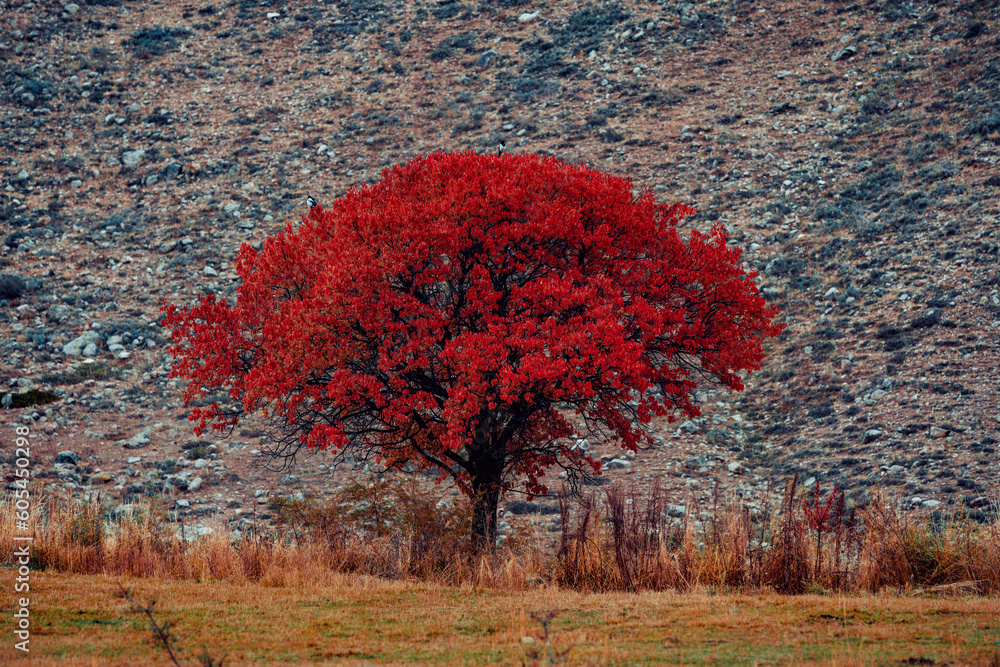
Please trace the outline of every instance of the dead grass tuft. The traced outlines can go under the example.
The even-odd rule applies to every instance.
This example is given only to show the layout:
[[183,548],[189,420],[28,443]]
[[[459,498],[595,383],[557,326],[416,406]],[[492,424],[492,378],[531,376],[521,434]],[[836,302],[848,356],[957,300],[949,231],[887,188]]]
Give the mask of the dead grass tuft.
[[[613,486],[573,498],[565,491],[559,495],[561,530],[557,547],[551,554],[540,547],[538,537],[523,526],[514,530],[493,555],[479,554],[470,547],[471,510],[467,503],[452,503],[418,490],[414,484],[380,480],[355,484],[327,499],[282,500],[275,503],[279,519],[277,531],[248,530],[235,538],[220,531],[190,542],[177,536],[177,527],[153,501],[113,513],[100,497],[84,503],[50,499],[38,502],[28,524],[34,537],[31,564],[34,569],[86,574],[202,581],[252,582],[276,588],[322,585],[347,575],[507,590],[526,590],[553,583],[559,587],[587,592],[712,589],[755,591],[770,589],[787,595],[819,590],[876,592],[886,588],[988,594],[1000,593],[1000,524],[980,525],[959,516],[945,522],[904,522],[894,502],[879,490],[864,508],[848,508],[842,494],[800,494],[797,477],[786,484],[777,508],[768,496],[754,509],[736,500],[725,502],[717,496],[709,513],[689,498],[686,517],[671,517],[662,488],[657,482],[643,490]],[[13,498],[0,497],[0,550],[10,555],[14,550]]]

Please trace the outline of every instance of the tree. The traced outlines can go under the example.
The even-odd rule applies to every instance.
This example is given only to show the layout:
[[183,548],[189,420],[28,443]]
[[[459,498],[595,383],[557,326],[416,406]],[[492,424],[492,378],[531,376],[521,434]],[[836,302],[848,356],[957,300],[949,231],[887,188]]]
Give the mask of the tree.
[[647,428],[652,417],[700,414],[689,398],[700,380],[742,390],[741,374],[760,368],[763,339],[781,332],[755,283],[719,225],[708,236],[692,230],[684,241],[676,224],[694,211],[686,206],[657,204],[648,189],[633,198],[630,181],[539,155],[478,155],[467,153],[434,153],[384,171],[380,183],[352,189],[328,209],[313,207],[300,225],[268,239],[259,252],[244,244],[234,263],[242,279],[235,305],[208,294],[190,307],[165,306],[164,324],[172,329],[173,377],[187,378],[186,402],[226,389],[232,404],[193,408],[196,430],[233,428],[245,415],[259,411],[281,427],[269,453],[287,461],[306,446],[375,459],[390,468],[433,469],[473,498],[473,538],[479,546],[495,545],[498,500],[520,483],[530,496],[546,492],[542,477],[553,465],[566,470],[572,482],[601,469],[576,438],[611,440],[632,451],[651,441]]

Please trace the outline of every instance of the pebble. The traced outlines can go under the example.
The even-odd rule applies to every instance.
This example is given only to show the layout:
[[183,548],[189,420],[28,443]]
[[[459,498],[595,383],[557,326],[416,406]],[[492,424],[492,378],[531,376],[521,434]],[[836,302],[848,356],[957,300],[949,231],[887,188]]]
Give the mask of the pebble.
[[122,162],[128,167],[134,167],[140,164],[146,154],[145,150],[140,149],[133,151],[127,151],[122,154]]
[[873,442],[881,437],[882,431],[878,429],[869,429],[865,431],[863,438],[863,444]]
[[151,443],[151,439],[148,430],[143,430],[129,439],[122,442],[123,447],[126,449],[136,449],[145,447]]
[[96,341],[100,341],[100,333],[92,328],[68,343],[63,348],[63,353],[68,356],[89,356],[91,357],[96,355]]
[[76,465],[79,461],[79,456],[75,452],[68,450],[57,453],[53,463],[59,463]]
[[844,59],[849,59],[857,53],[857,48],[853,45],[849,45],[844,48],[838,51],[831,56],[831,60],[835,62]]

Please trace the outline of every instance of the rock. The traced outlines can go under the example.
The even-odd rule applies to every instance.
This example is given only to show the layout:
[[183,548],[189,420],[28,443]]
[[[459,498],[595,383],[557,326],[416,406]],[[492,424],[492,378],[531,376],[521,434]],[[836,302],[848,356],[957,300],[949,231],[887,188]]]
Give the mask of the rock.
[[183,170],[183,164],[179,162],[174,162],[165,166],[158,174],[162,180],[171,180],[177,177]]
[[667,505],[667,512],[670,517],[678,518],[682,518],[686,516],[686,507],[679,505]]
[[520,640],[522,644],[527,645],[532,645],[536,643],[536,641],[533,637],[529,636],[523,636]]
[[122,443],[125,449],[137,449],[142,448],[150,444],[151,441],[148,429],[140,432]]
[[236,227],[242,229],[250,230],[255,227],[255,223],[249,220],[244,219],[237,222]]
[[519,23],[523,23],[531,21],[538,17],[541,13],[538,11],[528,13],[522,13],[517,19]]
[[782,102],[770,108],[767,112],[771,115],[779,115],[787,113],[792,113],[797,111],[797,107],[791,102]]
[[863,438],[863,444],[873,442],[881,437],[882,431],[878,429],[869,429],[865,431]]
[[174,502],[177,507],[181,507],[185,508],[190,507],[190,501],[185,499],[178,499]]
[[196,491],[202,486],[203,482],[202,478],[200,477],[195,477],[190,481],[188,483],[187,487],[187,491],[192,492]]
[[122,162],[128,167],[135,167],[139,165],[147,152],[144,150],[140,149],[133,151],[127,151],[122,154]]
[[72,312],[72,309],[68,306],[64,304],[57,304],[57,305],[50,307],[46,313],[46,317],[49,321],[56,322],[62,322],[68,318]]
[[203,273],[208,276],[218,276],[218,273],[213,267],[209,266],[205,266],[203,270]]
[[142,457],[135,456],[131,457],[128,457],[126,463],[131,464],[140,463],[142,459],[140,458]]
[[[63,353],[68,356],[95,356],[96,352],[96,342],[100,340],[100,335],[97,330],[93,329],[87,331],[82,335],[66,344],[63,348]],[[86,354],[89,350],[90,354]]]
[[158,252],[162,254],[166,254],[171,252],[176,249],[178,245],[178,241],[170,241],[162,244],[158,247]]
[[79,5],[72,3],[67,3],[63,8],[66,13],[70,15],[75,15],[79,10]]
[[177,535],[178,539],[183,539],[186,541],[192,541],[204,537],[213,533],[213,529],[202,525],[198,525],[194,526],[185,526],[177,529]]
[[921,504],[922,507],[931,508],[938,507],[941,503],[941,501],[931,499],[927,500],[924,500]]
[[813,486],[816,482],[816,478],[813,476],[814,477],[810,477],[804,482],[803,486],[806,488]]
[[68,450],[59,452],[55,457],[54,462],[55,463],[78,465],[79,457],[75,452]]
[[948,433],[948,431],[939,427],[931,426],[929,430],[929,436],[932,438],[941,438],[945,437]]
[[839,293],[839,289],[835,287],[830,287],[824,294],[824,298],[829,300],[835,297]]
[[863,396],[863,402],[867,405],[874,405],[887,395],[887,392],[881,389],[877,389]]
[[490,49],[480,55],[476,62],[477,66],[482,67],[488,67],[499,60],[499,54],[495,49]]
[[737,462],[730,462],[727,467],[730,473],[734,473],[732,474],[737,475],[744,473],[744,469],[741,463]]
[[689,434],[693,434],[700,431],[700,426],[691,420],[687,420],[680,425],[679,429]]
[[779,277],[787,274],[790,270],[790,265],[784,258],[779,256],[771,260],[765,267],[764,273],[771,277]]
[[831,59],[834,63],[843,59],[848,59],[854,56],[857,52],[857,48],[853,45],[849,45],[838,51],[831,56]]
[[612,459],[605,464],[604,469],[623,469],[631,467],[631,462],[626,460],[616,459]]
[[208,466],[210,464],[206,459],[200,458],[194,461],[194,467],[197,469],[202,469]]

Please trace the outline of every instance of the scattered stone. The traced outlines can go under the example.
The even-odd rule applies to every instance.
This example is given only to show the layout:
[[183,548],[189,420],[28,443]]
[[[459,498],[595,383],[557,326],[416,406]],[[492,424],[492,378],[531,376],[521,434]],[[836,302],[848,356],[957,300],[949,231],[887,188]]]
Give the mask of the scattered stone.
[[931,426],[929,429],[929,436],[932,438],[942,438],[948,435],[948,430],[935,426]]
[[737,475],[742,474],[744,471],[742,464],[738,462],[730,462],[727,467],[730,473]]
[[177,177],[183,171],[183,164],[179,162],[174,162],[165,166],[158,174],[160,179],[165,180],[171,180]]
[[96,355],[96,342],[100,341],[100,333],[94,329],[90,329],[80,336],[66,344],[63,348],[63,353],[68,356],[87,356],[91,357]]
[[519,23],[523,23],[531,21],[538,17],[541,13],[538,11],[528,13],[522,13],[517,19]]
[[142,448],[150,444],[151,440],[148,429],[138,433],[131,438],[122,442],[124,449],[137,449]]
[[135,167],[140,164],[146,154],[145,150],[140,149],[133,151],[127,151],[122,154],[122,162],[128,167]]
[[838,51],[831,56],[831,59],[834,63],[843,59],[848,59],[854,56],[857,52],[857,48],[853,45],[849,45],[844,48]]
[[79,461],[79,457],[75,452],[68,450],[59,452],[55,457],[54,463],[61,464],[66,464],[77,465]]
[[882,431],[878,429],[869,429],[865,431],[863,438],[863,444],[867,444],[875,441],[879,439],[882,435]]
[[696,433],[700,430],[700,426],[693,421],[687,420],[679,426],[679,429],[687,433],[692,434]]
[[202,486],[203,482],[202,477],[195,477],[187,483],[187,491],[192,492],[196,491]]
[[881,389],[876,389],[869,393],[864,395],[862,399],[865,405],[869,406],[874,405],[887,395],[888,392]]

